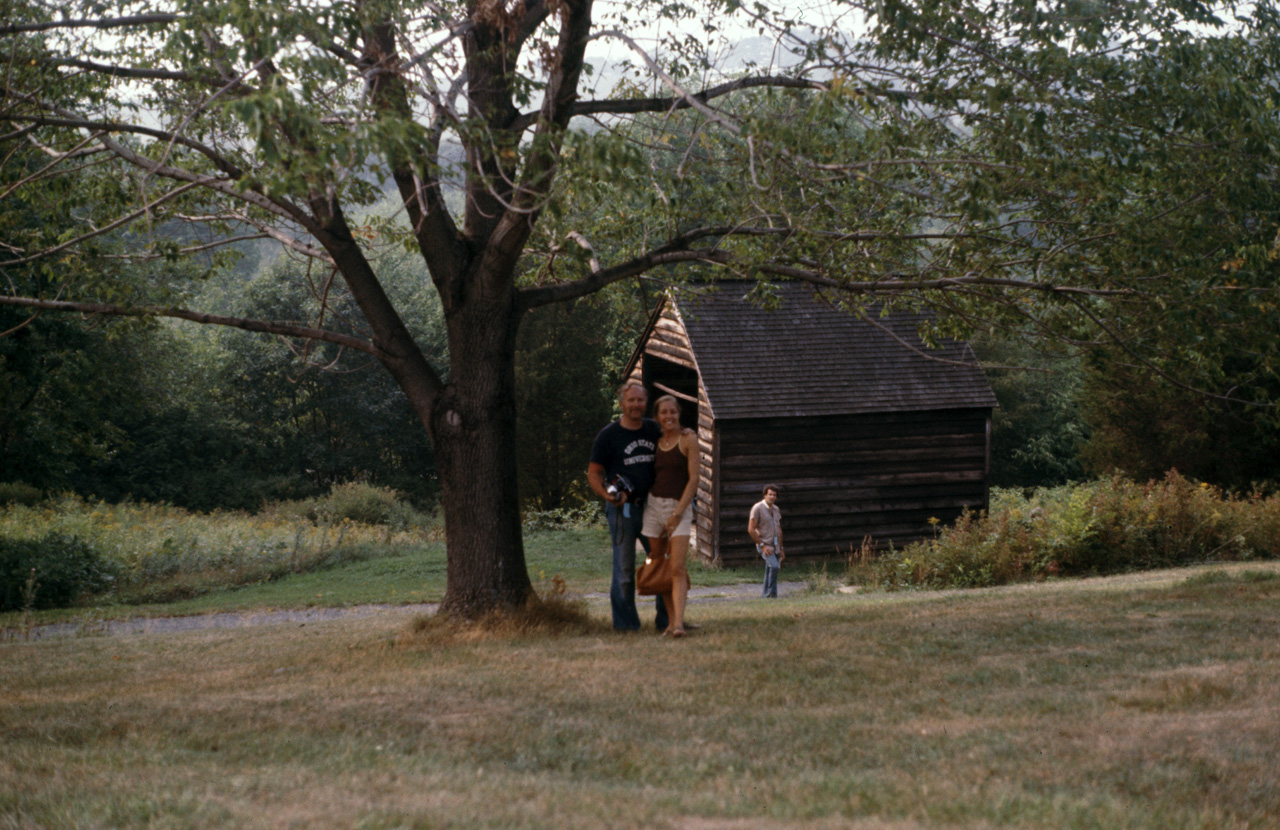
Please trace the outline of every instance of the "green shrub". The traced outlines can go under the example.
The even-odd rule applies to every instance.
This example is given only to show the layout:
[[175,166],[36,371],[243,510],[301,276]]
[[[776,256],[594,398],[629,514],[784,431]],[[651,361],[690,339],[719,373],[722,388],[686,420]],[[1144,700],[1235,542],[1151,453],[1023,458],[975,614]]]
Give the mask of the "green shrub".
[[1280,556],[1280,497],[1256,491],[1246,496],[1234,496],[1185,478],[1173,470],[1162,480],[1139,484],[1119,477],[1035,491],[1029,495],[1014,491],[994,491],[989,514],[966,514],[950,527],[940,529],[936,538],[884,553],[850,571],[850,577],[891,589],[910,587],[975,587],[1057,576],[1077,576],[1123,572],[1213,561]]
[[86,541],[77,537],[54,533],[35,539],[0,538],[0,612],[25,609],[69,607],[85,595],[105,590],[113,581],[114,573],[104,558]]
[[334,486],[328,496],[318,502],[319,520],[336,523],[345,520],[371,525],[397,524],[406,525],[412,521],[415,511],[405,502],[402,494],[388,487],[378,487],[358,481]]
[[317,525],[337,525],[347,522],[383,526],[390,532],[429,528],[435,522],[432,517],[419,511],[407,501],[403,493],[393,489],[357,482],[337,485],[325,496],[266,503],[258,513],[259,517],[293,521],[304,521]]
[[0,506],[12,504],[31,506],[35,505],[43,500],[43,493],[37,488],[22,482],[0,482]]

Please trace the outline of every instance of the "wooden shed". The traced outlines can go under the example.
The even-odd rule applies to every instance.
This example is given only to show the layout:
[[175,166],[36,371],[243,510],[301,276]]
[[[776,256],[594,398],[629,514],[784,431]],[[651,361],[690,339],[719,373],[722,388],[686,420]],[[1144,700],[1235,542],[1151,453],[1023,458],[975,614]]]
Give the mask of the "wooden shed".
[[990,417],[996,400],[968,343],[950,341],[932,349],[923,347],[918,333],[919,315],[899,313],[865,320],[841,310],[806,285],[783,284],[780,305],[769,311],[745,299],[750,283],[719,283],[713,288],[669,293],[653,314],[628,368],[628,377],[643,381],[653,400],[665,393],[681,399],[685,424],[697,428],[703,458],[693,546],[703,556],[730,564],[753,561],[756,553],[746,530],[749,511],[767,482],[779,485],[786,549],[793,559],[816,559],[846,555],[869,536],[877,546],[901,545],[933,534],[932,520],[951,522],[965,509],[986,509],[989,489]]

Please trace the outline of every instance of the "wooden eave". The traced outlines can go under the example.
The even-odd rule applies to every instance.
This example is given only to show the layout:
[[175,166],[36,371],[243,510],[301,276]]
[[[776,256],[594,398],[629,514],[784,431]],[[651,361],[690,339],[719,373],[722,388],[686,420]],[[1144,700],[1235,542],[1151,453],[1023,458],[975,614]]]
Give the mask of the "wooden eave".
[[[627,365],[624,377],[631,377],[644,355],[650,354],[673,363],[687,367],[697,373],[699,389],[703,392],[703,396],[689,396],[660,383],[653,384],[664,394],[671,394],[679,399],[701,406],[708,410],[704,413],[714,421],[715,417],[714,406],[703,385],[696,351],[690,338],[681,311],[669,290],[651,316]],[[689,343],[688,359],[666,348],[654,348],[654,334],[664,327],[664,322],[676,329],[681,337]],[[664,314],[668,309],[674,318],[668,321]]]

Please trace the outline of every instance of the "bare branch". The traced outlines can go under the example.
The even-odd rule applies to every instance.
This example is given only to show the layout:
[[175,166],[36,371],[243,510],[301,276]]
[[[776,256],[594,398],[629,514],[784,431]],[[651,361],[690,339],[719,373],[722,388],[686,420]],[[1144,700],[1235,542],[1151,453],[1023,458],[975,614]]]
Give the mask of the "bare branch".
[[972,360],[958,360],[945,358],[924,348],[919,347],[903,338],[890,327],[868,314],[863,309],[857,309],[856,314],[857,318],[869,324],[888,336],[905,349],[925,359],[942,364],[969,367],[979,364],[969,344],[963,343],[963,350]]
[[[232,238],[227,241],[269,238],[278,242],[287,248],[310,259],[321,261],[330,266],[334,264],[332,257],[327,251],[307,244],[300,239],[271,224],[254,219],[246,213],[232,211],[224,214],[198,215],[176,214],[174,218],[193,223],[206,223],[229,222],[250,225],[258,229],[261,233]],[[208,247],[213,247],[221,243],[211,243]]]
[[697,249],[693,250],[653,251],[612,267],[595,271],[588,277],[574,282],[527,288],[520,290],[521,307],[527,310],[549,304],[566,301],[589,295],[611,284],[633,277],[639,276],[660,266],[691,262],[726,265],[732,257],[727,251],[716,249]]
[[588,264],[593,274],[600,271],[601,267],[590,242],[582,234],[577,231],[572,231],[566,235],[568,239],[574,242],[588,254]]
[[775,263],[762,263],[758,266],[761,271],[806,282],[813,285],[854,293],[869,292],[882,292],[903,293],[916,291],[943,290],[975,286],[1022,289],[1048,295],[1107,297],[1114,298],[1140,298],[1146,295],[1131,289],[1105,289],[1037,282],[1008,278],[987,277],[974,274],[928,280],[920,279],[898,279],[863,281],[838,280],[810,270],[797,268]]
[[105,136],[103,141],[115,155],[130,164],[158,176],[172,180],[194,183],[242,202],[251,204],[288,220],[295,221],[314,234],[319,230],[312,218],[297,206],[281,198],[268,198],[255,189],[245,189],[237,186],[235,182],[194,173],[190,171],[161,164],[138,154]]
[[[762,272],[848,293],[885,294],[904,294],[912,292],[970,290],[977,287],[1023,290],[1048,295],[1141,299],[1145,294],[1132,289],[1113,289],[1057,284],[1005,277],[994,277],[973,273],[933,279],[899,278],[852,281],[833,278],[814,268],[797,267],[786,263],[769,261],[759,262],[718,247],[718,240],[728,237],[743,236],[788,238],[801,234],[792,227],[708,226],[687,231],[650,252],[613,267],[601,269],[594,263],[591,275],[572,282],[522,289],[522,302],[528,308],[580,297],[618,281],[672,262],[699,261],[725,266],[751,266]],[[841,242],[873,240],[888,235],[880,232],[829,234]],[[949,234],[915,234],[893,238],[949,238]],[[1004,267],[1014,269],[1027,265],[1030,261],[1010,260]],[[693,248],[694,243],[706,239],[715,240],[712,247]]]
[[[189,255],[232,245],[241,242],[273,238],[267,233],[240,235],[221,239],[201,245],[185,247],[177,250],[176,253],[183,255]],[[121,260],[133,262],[148,262],[163,258],[167,254],[153,253],[149,254],[109,254],[103,255],[103,259],[114,260]]]
[[[585,116],[605,114],[634,114],[696,108],[695,102],[705,103],[743,89],[770,88],[807,89],[826,92],[828,85],[822,82],[782,76],[760,76],[738,79],[696,92],[673,96],[636,99],[607,99],[577,102],[572,109],[573,116]],[[536,119],[536,114],[528,113],[516,121],[517,125],[526,126]]]
[[29,135],[38,129],[37,125],[29,125],[12,132],[0,135],[0,143],[9,142],[23,137]]
[[0,333],[0,339],[11,335],[26,327],[36,320],[40,315],[38,310],[29,316],[24,321],[9,329]]
[[128,27],[132,26],[174,22],[184,18],[176,14],[147,14],[113,18],[83,19],[74,19],[25,24],[16,24],[0,25],[0,35],[47,31],[55,29],[94,28],[102,30]]
[[[603,34],[614,37],[623,42],[645,62],[651,72],[665,85],[676,93],[675,99],[696,110],[710,120],[724,127],[735,135],[741,134],[741,127],[706,105],[705,100],[685,90],[677,81],[664,71],[654,58],[649,55],[632,37],[617,29]],[[587,110],[581,114],[590,114]],[[672,102],[668,107],[675,106]]]
[[50,300],[12,296],[0,296],[0,305],[85,314],[144,318],[160,317],[186,320],[202,324],[223,326],[256,332],[328,342],[348,347],[377,357],[381,356],[380,350],[371,342],[339,333],[285,322],[263,321],[222,316],[176,308],[134,307],[111,304]]
[[76,68],[120,78],[179,81],[191,81],[196,79],[189,73],[158,69],[140,68],[103,64],[75,59],[66,59],[52,62],[53,66],[62,66]]
[[319,260],[330,265],[334,264],[333,258],[326,250],[309,245],[273,226],[260,222],[254,221],[242,214],[241,220],[258,228],[263,233],[288,248],[309,258]]
[[26,123],[36,126],[62,127],[94,131],[105,134],[112,133],[122,133],[142,135],[173,143],[195,150],[210,160],[220,171],[233,178],[241,178],[244,171],[210,147],[180,134],[135,124],[94,120],[74,116],[68,117],[54,117],[4,113],[0,113],[0,121]]

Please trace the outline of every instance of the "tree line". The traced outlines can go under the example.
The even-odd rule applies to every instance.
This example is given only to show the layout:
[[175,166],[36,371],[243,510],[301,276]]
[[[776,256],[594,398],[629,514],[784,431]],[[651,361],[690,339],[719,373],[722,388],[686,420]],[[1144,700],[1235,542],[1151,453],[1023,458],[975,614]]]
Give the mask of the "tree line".
[[[360,481],[396,489],[421,508],[434,508],[441,494],[430,446],[396,387],[375,367],[320,345],[305,352],[269,335],[158,324],[143,326],[45,315],[0,339],[0,483],[23,486],[31,499],[67,491],[96,499],[163,502],[193,510],[257,510],[268,502],[315,497],[341,482]],[[973,344],[986,365],[1017,368],[987,370],[1000,406],[994,414],[991,479],[994,486],[1024,488],[1053,486],[1118,471],[1139,480],[1159,478],[1169,469],[1237,492],[1280,482],[1280,432],[1266,415],[1185,392],[1099,361],[1031,349],[1015,340],[982,338]],[[644,325],[646,297],[632,290],[613,293],[531,316],[523,324],[518,347],[519,481],[523,509],[550,510],[579,507],[592,501],[582,475],[594,432],[614,415],[612,391]],[[206,289],[231,313],[252,315],[277,294],[262,288],[277,265],[267,262],[262,275],[231,270]],[[415,335],[425,341],[442,339],[438,308],[428,301]],[[285,308],[271,309],[275,316],[306,317],[304,280]],[[0,308],[0,326],[11,329],[24,319],[13,310]]]
[[[162,502],[193,510],[257,510],[269,502],[315,497],[337,484],[358,480],[394,489],[425,510],[438,505],[440,486],[430,444],[395,383],[364,356],[321,343],[290,342],[276,336],[221,329],[43,315],[35,319],[14,309],[0,308],[0,374],[0,482],[24,486],[29,498],[68,492],[99,499]],[[643,298],[627,290],[530,315],[520,333],[516,360],[524,367],[516,391],[520,425],[519,472],[523,507],[548,510],[580,507],[586,498],[585,461],[594,432],[612,416],[612,387],[644,321]],[[203,280],[198,289],[207,303],[232,315],[304,320],[318,312],[312,285],[297,262],[247,259],[250,270],[235,266]],[[424,313],[413,322],[414,338],[447,355],[438,301],[425,296],[415,301]],[[422,285],[410,259],[392,252],[400,261],[384,268],[397,295]],[[275,290],[282,281],[292,287],[285,294]],[[335,303],[334,315],[350,313]]]

